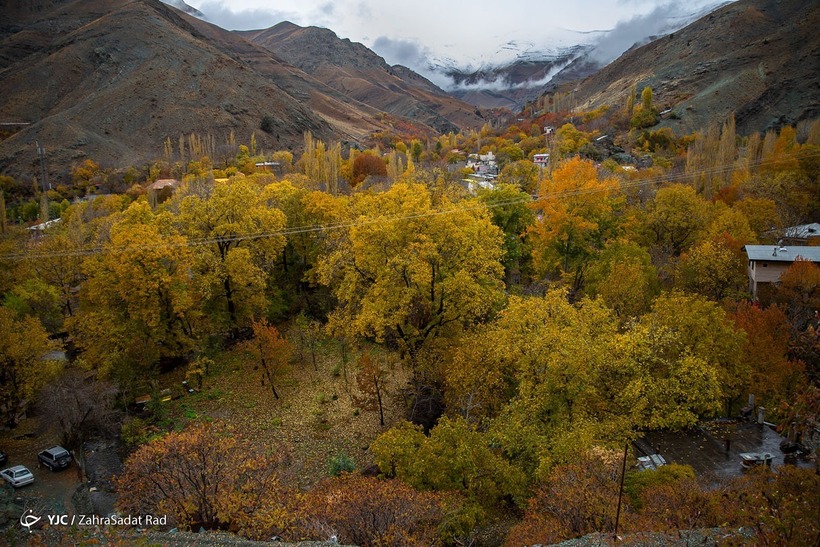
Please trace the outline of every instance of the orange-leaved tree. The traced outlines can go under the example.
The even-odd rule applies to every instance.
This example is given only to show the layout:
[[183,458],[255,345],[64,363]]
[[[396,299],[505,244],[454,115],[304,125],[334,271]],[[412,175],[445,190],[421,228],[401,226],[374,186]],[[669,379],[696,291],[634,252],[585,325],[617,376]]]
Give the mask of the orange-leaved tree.
[[607,240],[617,235],[617,210],[621,201],[618,197],[618,181],[611,178],[599,178],[596,168],[592,163],[576,157],[564,162],[553,171],[550,177],[541,183],[538,200],[533,204],[539,218],[530,230],[535,270],[544,276],[552,273],[573,274],[576,288],[581,284],[587,262],[593,254],[603,248]]
[[172,432],[141,447],[126,461],[124,471],[115,481],[119,492],[119,510],[134,515],[167,515],[179,528],[234,529],[241,535],[259,539],[282,533],[289,525],[290,512],[285,504],[297,498],[282,485],[277,471],[283,460],[281,455],[268,455],[222,422],[203,422],[192,425],[180,432]]
[[365,547],[395,545],[431,545],[437,543],[437,527],[443,516],[442,498],[436,493],[417,491],[407,484],[396,479],[385,480],[357,475],[344,474],[340,477],[326,481],[306,495],[297,516],[299,537],[314,538],[336,535],[340,543],[359,545]]
[[288,340],[281,335],[275,326],[263,319],[252,321],[252,327],[255,338],[247,343],[247,347],[259,361],[262,371],[262,384],[268,383],[275,399],[280,399],[275,387],[275,382],[278,383],[279,377],[287,371],[290,358],[293,352],[292,346]]

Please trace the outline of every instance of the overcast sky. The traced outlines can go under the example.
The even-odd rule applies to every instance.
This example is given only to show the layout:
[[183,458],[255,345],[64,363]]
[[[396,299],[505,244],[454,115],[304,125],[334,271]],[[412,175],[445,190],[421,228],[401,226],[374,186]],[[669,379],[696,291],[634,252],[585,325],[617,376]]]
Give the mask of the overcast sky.
[[[413,67],[423,57],[449,58],[461,65],[473,65],[504,58],[505,52],[538,49],[550,45],[558,47],[573,45],[582,39],[611,41],[605,48],[614,50],[616,56],[641,37],[663,31],[668,22],[716,4],[721,0],[691,0],[684,2],[649,0],[581,0],[577,1],[535,0],[421,0],[403,1],[365,0],[185,0],[188,4],[202,11],[211,22],[230,30],[242,30],[266,28],[286,20],[302,26],[314,25],[331,29],[340,37],[363,43],[384,57],[391,64],[401,63]],[[517,42],[512,48],[504,46],[511,41]],[[613,31],[608,36],[596,31]],[[613,56],[606,52],[603,57]]]

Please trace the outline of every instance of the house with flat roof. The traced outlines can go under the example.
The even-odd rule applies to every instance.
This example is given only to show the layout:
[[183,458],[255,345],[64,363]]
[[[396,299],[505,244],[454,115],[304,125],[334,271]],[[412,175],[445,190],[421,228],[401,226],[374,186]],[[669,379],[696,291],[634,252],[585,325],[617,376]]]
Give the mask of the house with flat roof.
[[762,283],[777,283],[782,275],[797,259],[810,261],[816,264],[820,263],[820,246],[797,246],[759,245],[746,245],[743,249],[749,258],[747,270],[749,278],[749,289],[753,297],[757,297],[758,286]]

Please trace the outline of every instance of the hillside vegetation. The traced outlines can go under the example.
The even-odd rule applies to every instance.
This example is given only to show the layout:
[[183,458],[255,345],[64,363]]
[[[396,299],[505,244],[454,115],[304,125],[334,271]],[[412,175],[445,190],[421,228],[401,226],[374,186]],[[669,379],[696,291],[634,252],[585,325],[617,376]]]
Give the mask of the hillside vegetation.
[[[231,116],[256,120],[216,138],[234,125],[170,85],[167,99],[203,124],[184,134],[162,130],[158,142],[133,154],[135,108],[153,96],[153,87],[135,90],[133,104],[110,95],[96,115],[113,136],[93,155],[74,155],[69,145],[49,159],[65,176],[47,183],[20,155],[31,137],[62,127],[58,111],[35,127],[4,135],[0,197],[0,442],[55,439],[82,458],[85,441],[105,439],[118,445],[125,466],[110,483],[121,515],[168,515],[167,529],[224,531],[251,540],[329,540],[358,545],[532,545],[618,531],[639,537],[708,537],[728,543],[814,545],[820,536],[820,478],[815,469],[784,465],[725,480],[696,474],[687,464],[637,472],[631,443],[649,431],[680,432],[709,420],[739,417],[751,393],[783,435],[811,450],[820,413],[820,265],[797,259],[778,280],[750,294],[744,245],[817,245],[818,238],[797,241],[787,228],[820,221],[820,121],[804,115],[793,124],[714,109],[708,120],[667,111],[669,87],[646,85],[634,73],[601,101],[579,102],[580,92],[558,90],[528,105],[513,122],[440,133],[367,106],[355,107],[373,115],[359,125],[338,88],[319,95],[302,86],[314,78],[283,63],[275,54],[238,36],[191,21],[152,0],[42,3],[44,11],[70,5],[78,23],[47,56],[71,52],[99,64],[99,81],[138,87],[139,80],[116,76],[116,63],[168,45],[160,30],[208,53],[215,66],[258,71],[235,84],[279,99],[282,110],[239,110]],[[125,14],[138,12],[157,24],[157,40],[142,49],[76,50],[109,27],[127,29]],[[45,64],[45,52],[25,45],[52,38],[16,32],[1,45],[0,55],[16,59],[4,97]],[[95,540],[119,530],[72,530],[44,524],[35,537],[70,543]],[[205,68],[190,65],[173,73],[188,85],[194,80],[235,105],[246,105],[241,92],[189,76]],[[94,102],[96,89],[66,61],[63,74]],[[328,130],[333,123],[356,126],[356,144]],[[282,95],[259,73],[280,75],[290,91]],[[49,90],[56,105],[73,97],[74,89]],[[278,31],[315,38],[315,31],[283,26]],[[338,85],[338,65],[316,68]],[[70,123],[82,140],[89,125]],[[52,101],[33,93],[30,105]],[[233,47],[253,58],[239,62]],[[158,65],[125,65],[137,71]]]
[[[456,542],[503,543],[546,542],[612,528],[610,499],[617,489],[618,449],[647,429],[685,429],[705,418],[736,415],[749,393],[797,432],[817,416],[819,266],[798,260],[773,289],[750,302],[742,246],[781,237],[771,228],[816,219],[820,123],[744,137],[735,134],[731,118],[721,127],[679,138],[654,124],[651,90],[616,111],[596,110],[544,137],[536,134],[546,117],[504,128],[405,142],[393,134],[379,137],[386,147],[348,154],[308,135],[298,162],[282,150],[277,174],[257,171],[254,144],[241,146],[225,168],[216,169],[193,137],[181,157],[170,144],[147,177],[183,176],[175,192],[134,185],[124,193],[68,202],[108,182],[109,173],[90,161],[73,168],[73,184],[33,196],[9,176],[3,181],[2,291],[3,419],[12,428],[38,394],[60,389],[62,375],[81,369],[90,385],[114,386],[113,408],[125,409],[146,392],[154,399],[139,415],[122,420],[122,438],[131,454],[119,482],[121,510],[131,513],[168,513],[180,527],[228,529],[250,538],[324,539],[330,529],[352,544]],[[622,530],[661,530],[720,526],[756,526],[757,538],[806,538],[817,532],[806,504],[818,487],[815,475],[797,469],[749,478],[709,491],[686,469],[636,485],[625,507]],[[446,168],[480,145],[480,152],[493,152],[503,168],[495,186],[470,192],[459,181],[465,171]],[[742,498],[771,483],[794,525],[786,527],[763,506],[752,512]],[[202,470],[224,494],[214,498],[196,481],[154,491],[148,476],[185,477],[204,463]],[[596,125],[629,123],[633,129],[616,137],[624,152],[614,152],[596,138]],[[67,445],[99,434],[98,425],[92,420],[60,426]],[[61,220],[33,238],[15,220],[25,214]],[[160,391],[185,379],[196,392],[163,405]],[[40,359],[66,339],[74,352],[68,363]],[[551,166],[542,170],[523,157],[548,149]],[[689,517],[693,502],[712,508]],[[661,506],[682,516],[674,520],[658,513]],[[567,486],[577,473],[592,482]],[[637,161],[641,168],[623,168],[617,160]],[[598,165],[589,158],[614,154]],[[382,524],[359,522],[368,514]]]

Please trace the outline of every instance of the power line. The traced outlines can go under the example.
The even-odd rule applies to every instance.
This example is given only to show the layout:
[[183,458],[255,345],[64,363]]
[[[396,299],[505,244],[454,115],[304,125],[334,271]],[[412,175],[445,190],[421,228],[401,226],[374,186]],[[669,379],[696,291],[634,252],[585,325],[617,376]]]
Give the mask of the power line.
[[[129,245],[117,247],[104,244],[73,250],[44,253],[11,253],[0,256],[0,260],[39,259],[53,257],[87,256],[104,252],[122,254],[138,249],[179,248],[231,243],[330,231],[378,224],[420,219],[443,215],[502,207],[548,199],[556,199],[605,192],[607,188],[584,188],[578,189],[529,195],[508,200],[485,202],[478,202],[470,206],[461,206],[406,215],[380,217],[330,224],[316,224],[293,227],[275,231],[199,238],[187,238],[185,242],[177,243],[165,243],[154,245]],[[733,163],[698,171],[694,174],[682,172],[633,181],[622,181],[618,187],[621,191],[672,182],[677,182],[703,176],[716,176],[732,172],[736,167]],[[755,168],[780,163],[780,160],[759,160],[747,163],[746,168]],[[820,153],[804,156],[808,158],[819,157]]]

